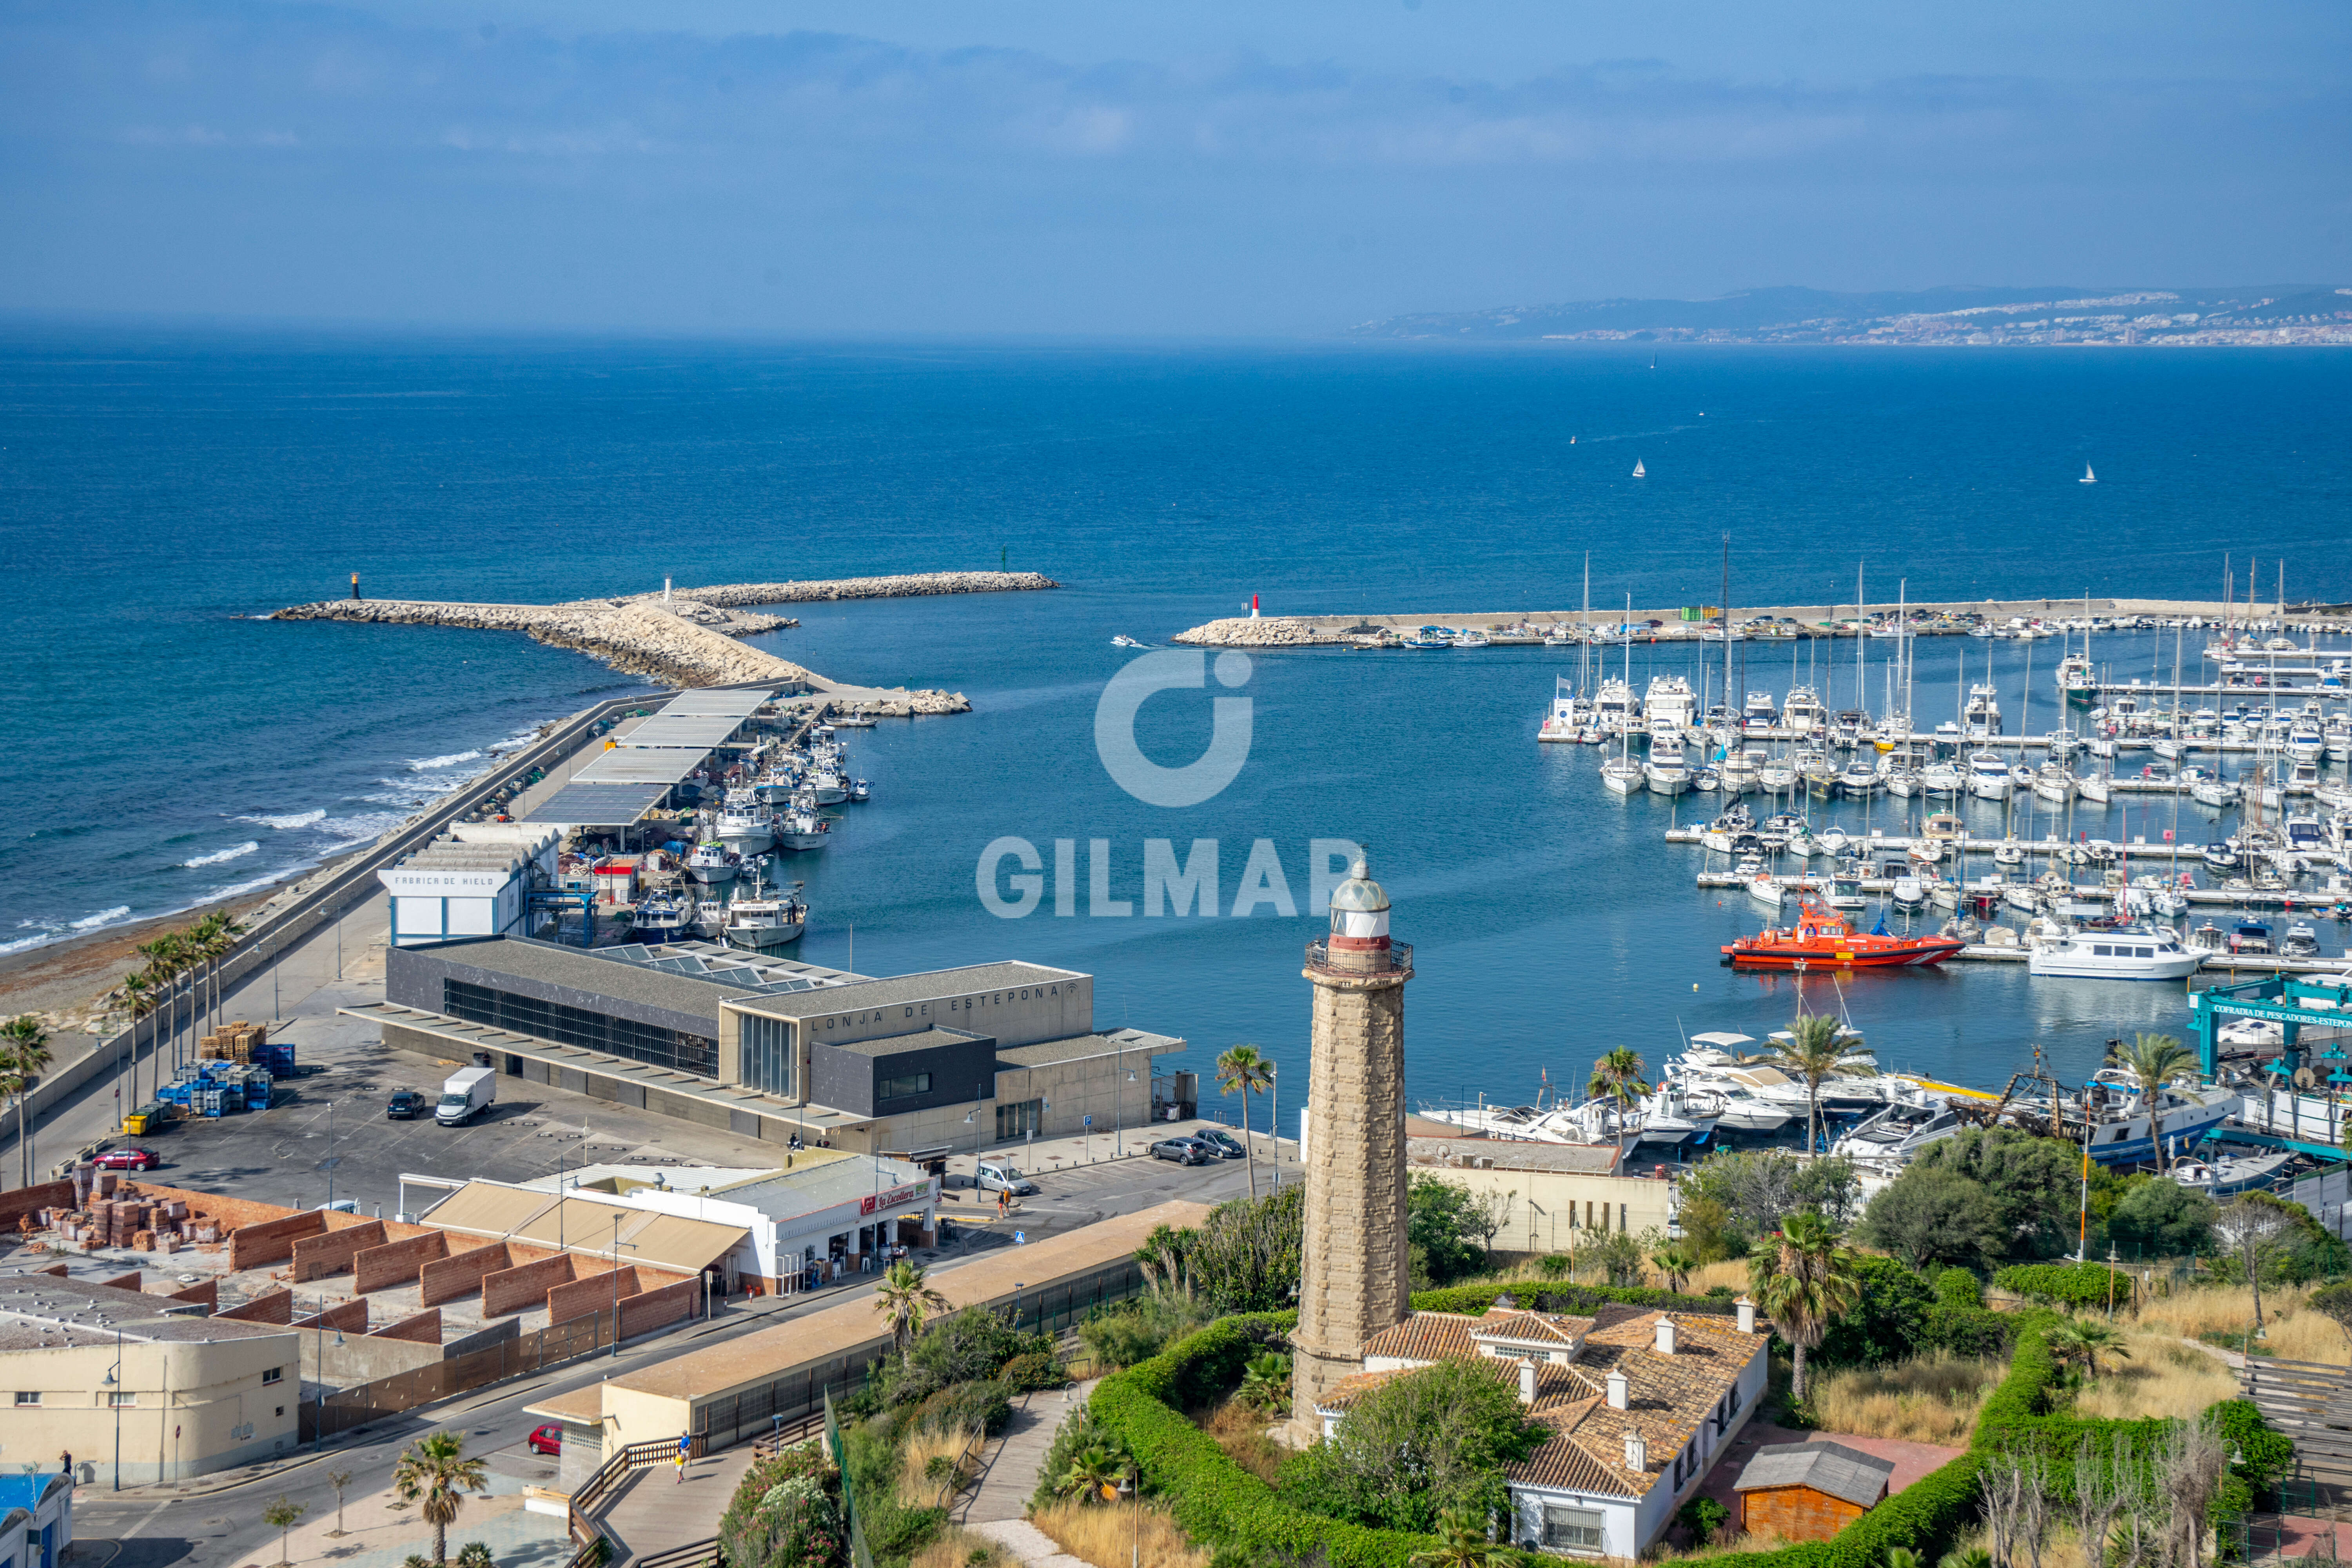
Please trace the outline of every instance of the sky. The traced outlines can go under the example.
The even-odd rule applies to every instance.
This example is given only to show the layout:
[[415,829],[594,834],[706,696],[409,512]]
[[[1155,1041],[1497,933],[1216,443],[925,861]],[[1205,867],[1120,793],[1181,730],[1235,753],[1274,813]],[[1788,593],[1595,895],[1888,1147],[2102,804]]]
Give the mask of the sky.
[[0,0],[0,311],[442,328],[743,334],[1328,335],[1388,315],[1619,296],[1699,298],[1766,284],[1862,289],[1959,284],[2180,287],[2352,279],[2352,8],[2319,1],[2112,0],[1774,4],[1768,0]]

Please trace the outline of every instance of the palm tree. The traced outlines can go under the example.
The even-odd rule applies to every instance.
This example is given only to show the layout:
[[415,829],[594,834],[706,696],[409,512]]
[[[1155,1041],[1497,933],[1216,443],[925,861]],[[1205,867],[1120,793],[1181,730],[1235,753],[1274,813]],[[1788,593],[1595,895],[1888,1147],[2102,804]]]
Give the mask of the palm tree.
[[1494,1546],[1466,1514],[1450,1510],[1441,1514],[1436,1533],[1441,1543],[1435,1548],[1413,1553],[1410,1560],[1412,1568],[1487,1568],[1495,1557]]
[[434,1528],[433,1563],[439,1568],[446,1563],[446,1541],[447,1527],[457,1520],[466,1493],[488,1491],[485,1462],[463,1456],[463,1434],[444,1430],[419,1438],[398,1458],[392,1475],[396,1496],[404,1502],[422,1503],[421,1517]]
[[35,1015],[17,1015],[0,1026],[0,1068],[4,1068],[16,1098],[20,1158],[20,1185],[30,1186],[33,1161],[26,1119],[26,1101],[31,1089],[52,1059],[47,1029]]
[[1680,1245],[1670,1245],[1651,1254],[1650,1261],[1666,1279],[1670,1289],[1680,1293],[1688,1277],[1698,1266],[1697,1261]]
[[1265,1409],[1276,1409],[1286,1401],[1291,1392],[1293,1363],[1291,1356],[1265,1351],[1246,1363],[1238,1392],[1244,1403]]
[[1236,1044],[1217,1058],[1215,1064],[1221,1092],[1231,1093],[1238,1089],[1242,1096],[1243,1142],[1247,1157],[1251,1195],[1255,1197],[1254,1149],[1251,1143],[1248,1100],[1251,1091],[1270,1089],[1274,1078],[1274,1064],[1253,1044]]
[[1066,1497],[1076,1496],[1083,1500],[1113,1500],[1119,1494],[1120,1483],[1129,1478],[1129,1468],[1124,1455],[1108,1445],[1097,1443],[1082,1447],[1073,1455],[1067,1468],[1055,1482],[1057,1494]]
[[2098,1359],[2103,1353],[2128,1359],[2129,1353],[2121,1333],[2110,1325],[2096,1319],[2075,1319],[2056,1325],[2046,1334],[2046,1342],[2053,1356],[2062,1365],[2078,1363],[2083,1366],[2086,1380],[2095,1380]]
[[[131,1015],[130,1065],[134,1078],[131,1086],[135,1100],[135,1070],[140,1023],[154,1012],[159,1003],[152,982],[143,971],[135,971],[126,976],[122,984],[126,1005]],[[118,1057],[117,1100],[121,1102],[123,1078],[122,1064]],[[118,1103],[116,1118],[118,1131],[121,1115],[131,1105]]]
[[928,1285],[925,1268],[910,1261],[895,1262],[883,1275],[877,1289],[877,1308],[888,1321],[895,1347],[904,1360],[929,1314],[946,1309],[949,1304],[944,1295]]
[[2138,1033],[2131,1045],[2117,1051],[2118,1064],[2132,1075],[2144,1102],[2148,1106],[2158,1174],[2163,1174],[2167,1164],[2160,1126],[2161,1110],[2154,1102],[2163,1085],[2178,1075],[2195,1069],[2198,1058],[2177,1038],[2168,1035]]
[[1801,1403],[1805,1393],[1808,1351],[1820,1342],[1831,1322],[1858,1304],[1862,1289],[1851,1254],[1836,1247],[1836,1231],[1823,1216],[1811,1210],[1787,1215],[1781,1229],[1751,1260],[1751,1295],[1793,1350],[1791,1396]]
[[1819,1089],[1822,1081],[1839,1075],[1847,1054],[1840,1039],[1840,1022],[1830,1015],[1802,1015],[1792,1022],[1789,1042],[1775,1044],[1774,1053],[1780,1064],[1805,1081],[1808,1090],[1808,1152],[1818,1150],[1820,1127]]
[[1638,1054],[1629,1047],[1620,1046],[1596,1060],[1587,1090],[1590,1095],[1612,1099],[1619,1109],[1618,1143],[1621,1165],[1624,1148],[1625,1113],[1629,1101],[1649,1092],[1651,1088],[1642,1078],[1643,1062]]

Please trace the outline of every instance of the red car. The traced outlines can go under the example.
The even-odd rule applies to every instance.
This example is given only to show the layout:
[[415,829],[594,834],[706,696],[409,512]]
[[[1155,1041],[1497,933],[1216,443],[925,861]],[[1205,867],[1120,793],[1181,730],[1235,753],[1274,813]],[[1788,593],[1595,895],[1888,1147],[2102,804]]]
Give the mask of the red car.
[[150,1150],[137,1147],[126,1147],[103,1152],[93,1162],[97,1167],[107,1170],[144,1172],[161,1164],[160,1157]]
[[560,1456],[562,1438],[562,1427],[556,1424],[547,1424],[535,1428],[527,1438],[528,1447],[535,1454]]

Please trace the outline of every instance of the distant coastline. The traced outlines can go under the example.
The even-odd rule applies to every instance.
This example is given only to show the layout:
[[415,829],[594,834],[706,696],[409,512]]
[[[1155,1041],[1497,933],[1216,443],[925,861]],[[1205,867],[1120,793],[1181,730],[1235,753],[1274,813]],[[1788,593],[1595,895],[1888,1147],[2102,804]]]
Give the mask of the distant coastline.
[[1758,289],[1706,300],[1612,300],[1398,317],[1359,324],[1350,336],[1418,341],[1786,345],[2191,347],[2352,346],[2352,288],[2305,284],[2223,289],[1942,289],[1906,293],[1843,294],[1796,288]]

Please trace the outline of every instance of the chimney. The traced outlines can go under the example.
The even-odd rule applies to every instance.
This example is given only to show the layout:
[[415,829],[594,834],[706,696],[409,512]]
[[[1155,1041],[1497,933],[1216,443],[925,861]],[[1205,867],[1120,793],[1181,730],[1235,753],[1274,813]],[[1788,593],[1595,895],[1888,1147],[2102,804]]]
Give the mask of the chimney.
[[1753,1334],[1756,1331],[1756,1303],[1743,1295],[1735,1301],[1738,1331],[1744,1334]]
[[1645,1472],[1647,1468],[1646,1443],[1639,1432],[1628,1432],[1625,1436],[1625,1465],[1628,1469],[1637,1472]]
[[1670,1317],[1661,1315],[1656,1323],[1655,1349],[1660,1355],[1673,1356],[1675,1352],[1675,1325]]
[[1605,1381],[1607,1402],[1610,1408],[1621,1411],[1628,1410],[1630,1402],[1630,1383],[1621,1369],[1612,1369]]
[[1530,1407],[1536,1403],[1538,1376],[1536,1364],[1532,1359],[1522,1359],[1518,1364],[1519,1393],[1522,1404]]

